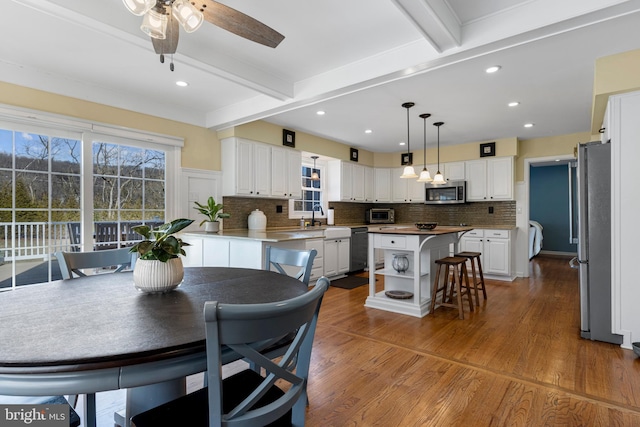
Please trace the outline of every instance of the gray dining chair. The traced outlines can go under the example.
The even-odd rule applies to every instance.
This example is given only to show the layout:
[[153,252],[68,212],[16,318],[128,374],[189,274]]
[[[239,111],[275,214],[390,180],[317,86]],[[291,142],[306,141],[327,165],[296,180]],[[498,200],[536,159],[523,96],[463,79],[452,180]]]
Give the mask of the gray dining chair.
[[268,245],[265,249],[265,270],[274,271],[294,277],[307,285],[309,284],[313,262],[317,254],[316,249],[308,250],[299,250],[279,248]]
[[132,269],[138,254],[129,252],[129,248],[120,248],[118,249],[112,249],[88,252],[74,252],[60,251],[55,253],[63,279],[71,279],[87,275],[81,271],[84,269],[92,269],[114,267],[113,272],[120,272],[129,267]]
[[[286,425],[303,426],[305,421],[307,386],[310,367],[310,358],[319,310],[323,296],[330,283],[327,278],[321,277],[310,291],[300,296],[284,301],[259,304],[221,304],[215,301],[205,302],[204,313],[205,318],[208,386],[172,401],[132,417],[132,427],[154,427],[164,425],[197,427]],[[230,349],[241,357],[251,360],[265,369],[267,373],[264,377],[249,368],[222,380],[222,352]],[[283,358],[276,362],[261,354],[259,349],[267,343],[291,332],[296,330],[296,335]],[[286,386],[281,388],[276,383]]]
[[[63,279],[67,280],[85,276],[87,275],[81,271],[84,269],[93,269],[114,267],[111,272],[120,272],[129,267],[133,269],[137,257],[137,253],[130,253],[129,248],[120,248],[87,252],[74,252],[60,251],[55,253]],[[89,417],[95,417],[95,394],[91,393],[86,395],[85,401],[88,409],[87,413]],[[70,395],[68,400],[71,406],[75,408],[77,403],[78,395]]]

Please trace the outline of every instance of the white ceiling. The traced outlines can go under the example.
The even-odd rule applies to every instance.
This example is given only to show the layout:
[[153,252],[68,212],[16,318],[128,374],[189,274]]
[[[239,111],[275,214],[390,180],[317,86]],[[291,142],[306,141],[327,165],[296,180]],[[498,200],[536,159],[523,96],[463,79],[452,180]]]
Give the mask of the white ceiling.
[[[406,139],[406,111],[400,104],[410,101],[417,105],[410,110],[412,148],[422,147],[424,122],[417,115],[431,112],[426,134],[430,144],[435,142],[434,120],[446,122],[441,129],[441,145],[515,137],[524,139],[590,131],[595,58],[640,48],[640,0],[326,0],[313,2],[290,0],[226,0],[221,2],[253,17],[282,33],[286,38],[275,50],[246,40],[207,23],[191,35],[181,32],[174,72],[160,62],[148,38],[138,29],[142,19],[129,13],[120,0],[10,0],[4,2],[0,28],[0,77],[3,81],[219,130],[261,118],[295,131],[305,132],[376,152],[404,151],[398,144]],[[501,65],[501,71],[490,75],[483,72],[489,65]],[[187,89],[175,86],[177,79],[189,82]],[[517,108],[506,107],[508,101],[522,102]],[[522,127],[527,121],[536,124],[532,129]],[[320,108],[327,113],[322,117],[315,114]]]

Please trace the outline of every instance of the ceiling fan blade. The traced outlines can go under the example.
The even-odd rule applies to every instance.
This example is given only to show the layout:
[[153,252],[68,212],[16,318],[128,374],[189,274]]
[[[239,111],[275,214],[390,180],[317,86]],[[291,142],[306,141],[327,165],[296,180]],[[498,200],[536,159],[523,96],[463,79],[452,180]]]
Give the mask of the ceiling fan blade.
[[266,25],[247,15],[223,4],[217,2],[213,0],[207,1],[201,0],[195,3],[196,8],[200,9],[204,14],[205,20],[215,25],[239,36],[263,45],[274,48],[284,39],[284,36]]
[[166,39],[159,39],[151,38],[152,43],[156,54],[172,54],[176,53],[178,43],[179,35],[179,25],[178,21],[169,14],[169,17],[167,25],[166,35]]

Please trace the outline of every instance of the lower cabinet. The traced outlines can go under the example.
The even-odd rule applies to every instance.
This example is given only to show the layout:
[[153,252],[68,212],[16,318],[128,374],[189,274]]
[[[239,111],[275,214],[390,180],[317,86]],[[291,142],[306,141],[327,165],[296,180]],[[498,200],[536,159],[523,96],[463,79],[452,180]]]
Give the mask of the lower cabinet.
[[350,253],[350,238],[340,238],[338,239],[326,239],[324,242],[324,275],[327,277],[332,277],[342,275],[348,273],[349,269]]
[[494,279],[503,280],[513,280],[515,277],[515,270],[513,264],[515,259],[513,251],[516,248],[512,241],[511,230],[482,229],[475,229],[468,232],[461,238],[460,245],[462,251],[481,252],[481,260],[484,275]]
[[316,256],[314,259],[312,270],[310,278],[310,284],[314,284],[316,280],[324,275],[324,239],[310,239],[305,241],[305,249],[310,250],[315,249],[317,252]]

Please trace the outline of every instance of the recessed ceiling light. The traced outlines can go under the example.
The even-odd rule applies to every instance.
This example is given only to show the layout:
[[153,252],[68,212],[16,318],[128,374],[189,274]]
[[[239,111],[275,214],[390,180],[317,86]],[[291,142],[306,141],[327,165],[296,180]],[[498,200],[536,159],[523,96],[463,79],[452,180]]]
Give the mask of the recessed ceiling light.
[[494,73],[500,70],[501,68],[501,66],[497,65],[489,67],[485,70],[487,74],[488,73]]
[[404,146],[406,143],[403,141],[402,140],[399,144],[400,146]]
[[185,87],[188,86],[188,83],[184,81],[176,81],[176,85],[181,87]]
[[530,128],[534,126],[534,124],[532,123],[527,123],[523,126],[526,128]]
[[315,114],[320,115],[325,115],[325,111],[321,110],[320,110]]
[[515,101],[513,102],[509,102],[508,105],[510,107],[514,107],[519,105],[521,103],[519,102]]
[[367,134],[371,134],[372,132],[372,130],[370,129],[366,129],[365,132]]

